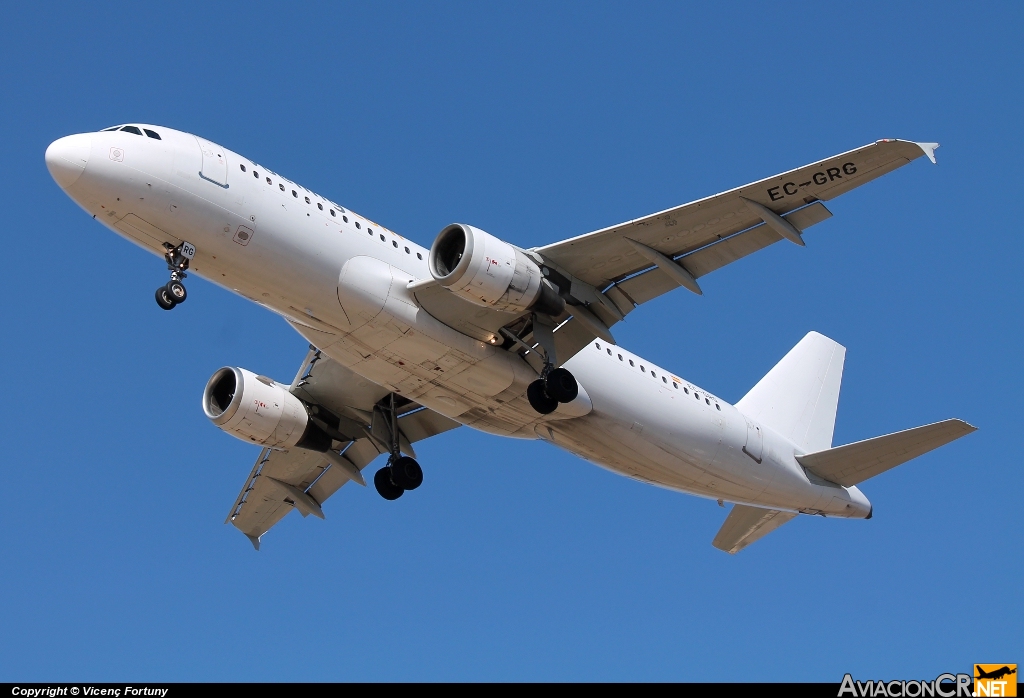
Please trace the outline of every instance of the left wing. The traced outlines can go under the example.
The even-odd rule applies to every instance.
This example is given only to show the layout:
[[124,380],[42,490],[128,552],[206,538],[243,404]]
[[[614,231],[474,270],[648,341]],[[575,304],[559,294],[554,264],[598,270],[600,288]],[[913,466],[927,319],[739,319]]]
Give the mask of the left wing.
[[[567,302],[566,312],[551,320],[557,325],[553,337],[558,363],[566,361],[597,336],[614,343],[610,328],[639,305],[681,286],[700,295],[699,278],[783,239],[803,245],[802,231],[832,216],[823,203],[926,155],[933,163],[936,144],[886,139],[719,194],[584,235],[526,251]],[[430,278],[410,285],[418,303],[441,322],[485,342],[499,334],[509,339],[513,335],[527,360],[536,342],[528,314],[513,314],[480,307],[455,296]]]
[[[324,519],[321,505],[350,479],[365,485],[360,472],[380,454],[388,452],[387,421],[381,405],[392,397],[388,390],[360,376],[311,348],[289,390],[306,404],[311,419],[334,438],[330,455],[297,448],[285,451],[263,449],[224,523],[231,523],[244,533],[258,551],[261,536],[294,508],[304,517],[311,514]],[[413,443],[460,426],[457,422],[397,395],[395,401],[401,451],[414,456]]]
[[595,318],[608,329],[637,306],[681,286],[699,294],[698,278],[783,239],[803,246],[802,231],[832,216],[823,203],[926,155],[933,163],[936,144],[887,139],[716,195],[601,230],[531,250],[553,271],[547,278],[558,280],[560,288],[573,299],[569,312],[575,316],[558,330],[564,334],[559,356],[568,358],[599,333],[592,332]]

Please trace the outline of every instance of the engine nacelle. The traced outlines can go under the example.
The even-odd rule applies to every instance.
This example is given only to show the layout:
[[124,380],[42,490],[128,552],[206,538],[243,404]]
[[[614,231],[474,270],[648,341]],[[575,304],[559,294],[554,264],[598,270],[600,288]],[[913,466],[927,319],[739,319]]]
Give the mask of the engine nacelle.
[[428,256],[429,269],[434,279],[454,293],[477,305],[507,312],[521,312],[530,309],[553,316],[559,315],[564,309],[565,303],[552,286],[544,280],[539,266],[521,250],[479,229],[463,224],[452,224],[443,229],[434,241]]
[[299,447],[323,452],[330,448],[331,438],[310,420],[304,404],[283,386],[270,379],[241,368],[226,367],[217,371],[209,380],[203,394],[203,409],[207,417],[222,430],[242,440],[276,449]]

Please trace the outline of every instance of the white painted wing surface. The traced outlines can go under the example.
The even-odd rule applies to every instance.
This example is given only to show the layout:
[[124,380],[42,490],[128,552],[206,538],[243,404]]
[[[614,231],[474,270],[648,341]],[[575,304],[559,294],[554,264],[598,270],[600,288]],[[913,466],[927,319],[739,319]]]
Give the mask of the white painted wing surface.
[[798,462],[814,474],[826,480],[845,486],[852,486],[975,431],[975,427],[957,418],[944,421],[866,440],[797,457]]
[[[352,372],[343,366],[310,350],[290,390],[309,406],[311,417],[335,436],[334,446],[342,450],[339,464],[332,465],[321,453],[297,448],[286,451],[262,450],[226,520],[243,532],[258,550],[260,537],[293,509],[297,509],[304,518],[311,514],[323,519],[322,504],[353,477],[352,473],[363,469],[388,448],[372,435],[380,417],[376,404],[390,392]],[[460,426],[457,422],[406,400],[397,411],[404,452],[411,453],[413,443]]]
[[[758,248],[782,239],[746,201],[766,207],[780,217],[817,202],[830,200],[924,155],[931,157],[937,145],[890,139],[876,142],[815,163],[680,206],[536,249],[543,257],[586,283],[602,287],[653,266],[626,240],[633,240],[673,258],[692,253],[754,227],[764,227]],[[798,230],[829,217],[823,206],[819,205],[803,219],[791,221]],[[690,272],[696,277],[707,270],[695,269]],[[705,269],[719,268],[713,263],[705,263]]]
[[795,513],[760,508],[737,504],[733,507],[713,541],[713,546],[730,554],[734,554],[796,517]]

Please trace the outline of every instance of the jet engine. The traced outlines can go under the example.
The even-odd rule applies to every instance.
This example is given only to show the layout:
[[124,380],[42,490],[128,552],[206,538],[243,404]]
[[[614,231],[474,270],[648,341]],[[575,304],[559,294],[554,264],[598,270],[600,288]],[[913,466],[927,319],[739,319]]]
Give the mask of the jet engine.
[[298,447],[323,452],[331,447],[331,439],[323,430],[310,420],[304,404],[284,386],[266,377],[241,368],[225,367],[213,374],[205,388],[202,401],[205,415],[222,430],[242,440],[276,449]]
[[553,286],[543,279],[539,266],[521,250],[479,229],[463,224],[452,224],[443,229],[436,238],[430,250],[428,259],[429,269],[434,279],[453,293],[477,305],[505,312],[522,312],[529,309],[555,317],[564,310],[565,303]]

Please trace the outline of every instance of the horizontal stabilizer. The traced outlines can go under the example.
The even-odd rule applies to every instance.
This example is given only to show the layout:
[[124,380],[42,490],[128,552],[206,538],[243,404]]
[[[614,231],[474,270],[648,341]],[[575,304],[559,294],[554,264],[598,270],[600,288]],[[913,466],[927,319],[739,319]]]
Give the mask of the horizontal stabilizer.
[[727,552],[733,554],[778,528],[783,524],[795,518],[795,513],[760,508],[736,504],[732,509],[712,543],[714,547]]
[[956,418],[797,457],[798,462],[814,474],[826,480],[845,486],[852,486],[935,449],[976,430],[973,426]]

